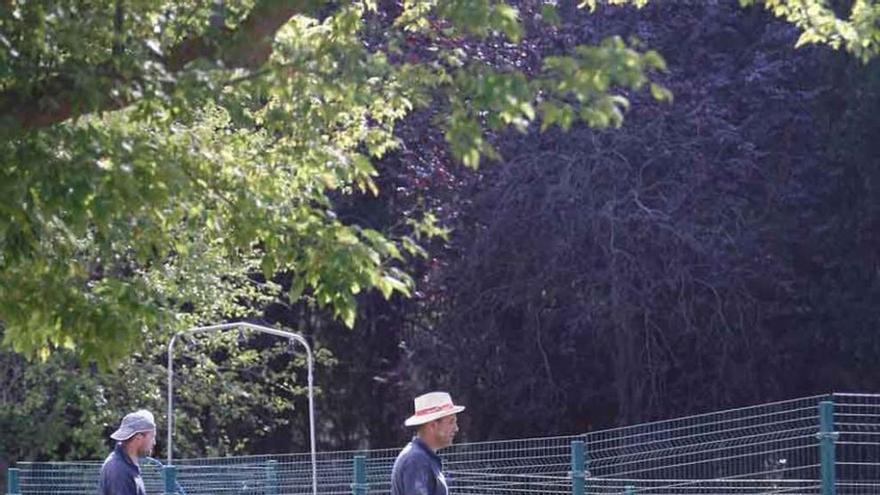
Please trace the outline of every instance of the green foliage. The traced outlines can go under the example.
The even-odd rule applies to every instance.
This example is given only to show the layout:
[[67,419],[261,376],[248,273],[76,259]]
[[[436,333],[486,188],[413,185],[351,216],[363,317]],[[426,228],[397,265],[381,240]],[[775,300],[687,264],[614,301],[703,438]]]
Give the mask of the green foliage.
[[28,365],[22,356],[0,351],[0,374],[8,379],[0,396],[0,460],[18,460],[50,457],[56,459],[74,459],[95,458],[104,453],[105,437],[104,426],[117,420],[108,408],[99,377],[89,372],[75,372],[76,364],[69,353],[55,353],[39,366]]
[[[614,37],[606,40],[598,46],[581,46],[576,48],[574,55],[546,57],[541,75],[530,79],[519,71],[499,71],[487,65],[474,65],[456,73],[453,83],[456,89],[449,95],[452,108],[446,135],[454,153],[468,166],[478,167],[481,155],[495,158],[499,156],[482,134],[481,129],[497,130],[510,126],[524,132],[536,118],[540,117],[542,130],[555,124],[567,130],[576,122],[584,122],[595,128],[619,127],[629,103],[625,97],[610,92],[617,87],[639,89],[648,82],[647,74],[652,70],[662,70],[666,67],[658,53],[650,51],[643,54],[626,46],[622,38]],[[658,89],[651,92],[660,99],[664,97],[662,88],[655,84]]]
[[[7,379],[0,395],[0,458],[98,458],[106,454],[108,430],[132,407],[150,407],[164,425],[164,344],[172,331],[208,320],[243,317],[279,298],[300,312],[288,322],[315,338],[322,375],[334,386],[321,394],[328,437],[349,434],[352,442],[398,434],[396,418],[380,407],[353,415],[346,408],[355,396],[389,405],[400,398],[398,343],[387,334],[433,324],[444,309],[423,305],[412,320],[398,308],[382,315],[382,304],[398,304],[414,287],[404,268],[411,257],[426,257],[429,239],[448,235],[444,223],[427,211],[388,221],[407,228],[394,234],[341,220],[337,204],[381,193],[375,162],[397,149],[407,114],[430,105],[454,155],[471,167],[498,155],[496,136],[504,129],[571,128],[581,121],[596,127],[619,126],[627,109],[626,90],[649,88],[654,99],[671,100],[671,93],[648,75],[664,68],[661,57],[615,37],[550,58],[527,70],[494,61],[485,46],[509,48],[526,35],[514,7],[494,1],[408,1],[398,19],[383,20],[373,1],[316,9],[307,2],[238,1],[214,2],[93,1],[77,5],[11,0],[0,5],[0,328],[11,348],[44,361],[29,364],[16,354],[0,352],[0,375]],[[695,125],[677,137],[663,134],[668,116],[643,120],[632,133],[595,134],[620,143],[585,163],[575,163],[558,184],[596,188],[587,198],[559,205],[563,212],[616,193],[607,204],[618,205],[609,220],[623,227],[607,238],[639,255],[621,272],[602,273],[601,248],[585,255],[583,238],[573,239],[571,257],[554,245],[536,250],[536,271],[518,273],[508,261],[529,255],[528,243],[554,240],[541,229],[572,228],[558,216],[536,217],[539,207],[492,211],[483,227],[508,216],[512,227],[497,229],[515,256],[496,256],[483,243],[476,251],[498,262],[498,273],[477,265],[462,272],[488,285],[501,273],[524,287],[514,295],[490,289],[466,292],[460,278],[427,297],[430,302],[458,296],[467,304],[445,332],[432,332],[425,352],[442,362],[438,349],[455,349],[466,386],[495,393],[515,381],[535,406],[520,424],[487,412],[486,434],[496,427],[524,432],[559,394],[536,371],[564,366],[573,349],[594,349],[596,373],[583,373],[583,359],[569,361],[594,383],[575,384],[569,397],[612,383],[654,383],[633,373],[609,382],[607,361],[629,359],[623,351],[643,341],[578,344],[562,337],[557,356],[546,341],[533,352],[517,340],[517,324],[526,324],[523,343],[550,329],[597,328],[585,315],[607,314],[608,294],[581,297],[582,278],[566,279],[578,259],[593,282],[609,275],[624,281],[636,267],[648,267],[630,290],[661,291],[649,264],[659,252],[663,267],[680,258],[699,264],[703,259],[677,247],[662,252],[666,232],[626,230],[661,217],[657,201],[707,197],[708,210],[686,204],[668,211],[693,212],[695,225],[715,231],[743,216],[698,182],[679,193],[652,176],[654,168],[594,175],[589,166],[615,166],[619,149],[634,168],[660,158],[690,167],[754,145],[717,147],[731,140],[726,122],[715,135],[707,134],[702,91],[713,79],[683,82],[681,119]],[[303,363],[281,346],[229,336],[181,344],[178,366],[176,452],[185,455],[246,453],[290,431],[284,450],[303,450]],[[859,21],[851,21],[865,51],[843,42],[847,26],[830,21],[827,10],[776,12],[802,27],[823,26],[816,41],[840,45],[863,58],[876,52],[876,13],[867,2],[854,2]],[[690,307],[662,305],[681,294],[611,298],[617,308],[649,306],[665,320]],[[683,375],[680,408],[714,395],[694,397],[693,384],[721,374],[711,359]],[[828,276],[833,298],[816,288],[811,304],[851,308],[853,299],[871,309],[870,297],[842,292]],[[715,325],[717,293],[691,307],[705,309],[670,327],[695,336],[690,317]],[[254,15],[284,20],[263,45],[245,29]],[[871,140],[852,137],[853,158],[840,161],[870,168],[872,153],[857,146]],[[717,166],[709,169],[663,168],[675,185],[679,174],[698,181]],[[575,297],[570,325],[550,326],[567,297]],[[760,246],[746,257],[755,273],[766,273],[766,248]],[[867,332],[854,346],[870,372],[872,341]],[[658,404],[634,392],[620,400],[643,412]],[[525,182],[533,193],[536,179],[558,170],[543,159]],[[853,257],[851,276],[872,272],[858,263],[876,243],[866,235],[863,257]],[[368,310],[354,337],[341,327],[355,325],[356,297]],[[646,0],[594,0],[583,6],[644,5]],[[541,19],[552,26],[561,22],[554,6],[542,6]],[[639,139],[654,137],[667,144],[640,154]],[[593,133],[583,131],[553,144],[595,141]],[[540,271],[564,288],[555,291],[535,282]],[[799,321],[789,339],[810,348]],[[514,380],[498,361],[513,360],[521,377]],[[795,164],[809,159],[811,149],[796,144]],[[799,212],[816,195],[791,196]],[[511,352],[499,354],[497,341],[512,336]],[[702,254],[732,250],[726,236],[721,248],[701,247]],[[787,277],[769,271],[770,286],[787,284]],[[77,357],[120,366],[92,369]],[[430,380],[411,374],[419,387],[438,379],[435,366]],[[494,319],[505,304],[516,310],[511,317]],[[430,259],[435,285],[443,260]],[[775,134],[749,123],[757,136],[777,138]],[[496,309],[485,312],[485,297],[498,297]],[[698,355],[690,346],[678,344],[680,356]],[[766,1],[767,7],[815,3]],[[582,428],[583,409],[568,411]],[[706,74],[737,66],[725,60]],[[624,204],[635,224],[620,221]],[[391,302],[363,296],[373,289]],[[337,358],[352,365],[329,371]],[[868,137],[871,125],[852,123]],[[707,150],[688,154],[696,140]],[[856,321],[860,312],[836,309]],[[325,309],[341,323],[324,321]],[[762,77],[767,67],[746,71]],[[777,259],[792,255],[788,244]],[[524,225],[522,218],[548,219]],[[556,413],[543,427],[565,416]]]
[[[255,445],[265,442],[273,435],[284,435],[285,441],[275,443],[283,445],[286,451],[302,451],[308,448],[307,363],[301,348],[282,339],[256,334],[227,332],[220,334],[199,336],[180,343],[175,354],[175,455],[200,455],[219,456],[254,452]],[[323,375],[337,363],[332,354],[317,342],[315,352],[315,365],[318,373]],[[316,399],[320,400],[323,393],[320,384],[316,384]],[[164,397],[156,405],[164,405]]]
[[[617,88],[641,88],[662,64],[656,53],[640,53],[616,39],[547,60],[543,73],[533,77],[519,70],[492,68],[467,50],[466,39],[490,36],[517,43],[523,33],[516,9],[506,3],[483,0],[446,2],[410,1],[392,26],[380,25],[373,2],[354,2],[330,11],[308,2],[241,1],[210,5],[200,2],[106,2],[70,6],[47,2],[6,2],[0,26],[0,132],[3,136],[0,174],[0,320],[6,328],[4,342],[19,353],[46,358],[52,349],[68,348],[105,366],[138,346],[146,332],[176,330],[202,320],[247,315],[262,301],[279,296],[280,286],[260,281],[282,272],[293,277],[289,300],[307,297],[352,327],[355,321],[357,293],[376,287],[385,297],[409,293],[413,282],[402,268],[408,256],[422,254],[416,235],[442,232],[430,223],[396,237],[339,220],[334,207],[340,197],[379,193],[372,162],[399,146],[395,125],[415,108],[433,104],[446,111],[443,123],[453,154],[469,166],[476,166],[482,156],[498,157],[485,133],[511,126],[523,131],[536,120],[567,127],[578,120],[597,127],[620,125],[627,103]],[[406,36],[420,36],[426,45],[406,46]]]
[[631,4],[640,8],[644,6],[648,3],[648,0],[582,0],[579,5],[582,8],[588,8],[593,12],[600,4],[611,5],[622,5]]
[[[283,434],[285,450],[304,450],[308,444],[306,362],[302,350],[282,339],[228,332],[183,339],[175,348],[175,455],[192,456],[242,454],[272,435]],[[137,408],[147,408],[154,413],[160,428],[155,456],[165,454],[166,396],[165,346],[151,339],[144,344],[144,350],[123,358],[114,372],[108,372],[81,364],[74,353],[67,351],[52,352],[44,361],[28,363],[22,355],[0,351],[0,375],[9,380],[0,394],[0,461],[90,459],[105,457],[112,443],[108,436],[117,426],[123,415]],[[327,373],[335,364],[335,358],[317,342],[315,358],[317,373]],[[315,393],[321,398],[320,382]]]
[[[775,15],[792,23],[802,30],[797,46],[813,43],[827,44],[837,49],[842,47],[865,63],[880,53],[880,3],[876,0],[853,0],[848,14],[841,17],[835,10],[833,3],[826,0],[763,0],[765,8]],[[739,0],[742,6],[754,5],[757,0]]]

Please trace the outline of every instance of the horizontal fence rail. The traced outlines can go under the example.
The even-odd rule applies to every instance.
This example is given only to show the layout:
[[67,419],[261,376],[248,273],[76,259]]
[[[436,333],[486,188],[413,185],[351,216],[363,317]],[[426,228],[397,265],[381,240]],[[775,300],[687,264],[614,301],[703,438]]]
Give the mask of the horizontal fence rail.
[[[531,494],[618,495],[857,495],[880,494],[880,394],[829,394],[593,432],[581,435],[458,444],[440,452],[451,495]],[[265,495],[306,494],[311,492],[311,454],[289,454],[176,460],[174,469],[163,469],[161,461],[142,459],[141,470],[148,494],[177,493],[188,495]],[[390,494],[390,472],[399,448],[361,451],[320,452],[317,456],[318,492],[324,495]],[[75,495],[96,493],[101,462],[19,463],[10,480],[9,494]]]

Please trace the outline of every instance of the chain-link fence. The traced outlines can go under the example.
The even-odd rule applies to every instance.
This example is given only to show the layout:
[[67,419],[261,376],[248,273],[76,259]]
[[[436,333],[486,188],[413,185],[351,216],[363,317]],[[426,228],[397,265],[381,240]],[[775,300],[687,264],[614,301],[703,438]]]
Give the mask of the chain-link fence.
[[[441,451],[447,481],[453,495],[544,494],[749,495],[790,494],[880,495],[880,394],[835,394],[803,398],[588,433],[583,435],[458,444]],[[162,463],[151,459],[142,460],[142,474],[149,494],[178,492],[188,495],[262,495],[307,494],[312,492],[310,454],[300,454],[187,459],[175,460],[175,478],[169,486],[164,483]],[[322,452],[317,455],[317,488],[321,495],[390,493],[390,471],[398,449],[360,451]],[[8,493],[34,495],[75,495],[96,493],[100,462],[64,462],[56,463],[20,463],[11,475]]]

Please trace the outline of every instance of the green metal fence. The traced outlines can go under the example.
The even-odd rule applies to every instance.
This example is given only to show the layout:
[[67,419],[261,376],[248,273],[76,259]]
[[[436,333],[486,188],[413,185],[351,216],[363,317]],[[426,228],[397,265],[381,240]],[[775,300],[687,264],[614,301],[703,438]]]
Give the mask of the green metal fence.
[[820,482],[819,443],[815,436],[820,427],[818,405],[822,397],[801,399],[695,416],[612,430],[591,435],[590,493],[623,493],[628,485],[636,493],[789,493],[819,493]]
[[[798,399],[588,433],[583,435],[458,444],[441,452],[451,492],[457,495],[526,494],[721,495],[795,494],[800,495],[880,495],[880,394],[833,394]],[[142,463],[142,472],[149,495],[183,492],[187,495],[273,495],[311,493],[311,457],[306,453],[299,454],[177,460],[173,475],[165,474],[159,461]],[[318,492],[323,495],[350,494],[358,495],[389,494],[391,468],[397,448],[356,452],[321,452],[317,457]],[[58,495],[95,494],[100,462],[21,463],[9,473],[9,494]]]
[[836,460],[835,465],[837,494],[880,495],[880,395],[860,394],[842,394],[834,396],[834,428],[840,436],[836,440]]

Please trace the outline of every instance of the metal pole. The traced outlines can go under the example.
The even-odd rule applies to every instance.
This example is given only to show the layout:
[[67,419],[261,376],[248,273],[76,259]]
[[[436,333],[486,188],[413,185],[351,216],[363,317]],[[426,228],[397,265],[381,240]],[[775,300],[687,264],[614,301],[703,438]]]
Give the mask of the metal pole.
[[174,374],[173,367],[173,346],[180,332],[177,332],[171,339],[168,345],[167,354],[167,386],[166,390],[167,396],[166,403],[167,409],[166,424],[167,422],[166,443],[166,464],[172,465],[173,449],[172,439],[173,437],[173,378]]
[[584,469],[585,463],[585,442],[581,440],[576,440],[571,442],[571,470],[570,475],[572,483],[572,495],[585,495],[585,473]]
[[352,495],[366,495],[368,488],[366,481],[366,472],[365,463],[366,457],[363,455],[356,455],[353,459],[353,482],[351,485],[352,491]]
[[835,442],[839,434],[834,431],[834,403],[830,401],[823,401],[819,403],[820,427],[820,431],[816,435],[819,440],[820,444],[821,476],[822,482],[822,495],[836,495],[836,478],[835,469],[836,465],[835,454]]
[[267,495],[277,495],[278,491],[277,464],[277,460],[267,460],[265,468],[265,491]]
[[313,360],[312,351],[306,339],[299,334],[244,322],[231,323],[191,328],[187,330],[178,332],[172,337],[168,345],[167,367],[168,371],[167,390],[167,423],[168,427],[167,438],[167,464],[172,465],[173,449],[173,347],[178,336],[207,332],[242,328],[283,337],[299,343],[305,348],[307,356],[308,374],[308,387],[310,446],[312,470],[312,495],[317,495],[317,470],[313,378]]
[[20,485],[19,468],[9,468],[7,472],[7,483],[8,489],[7,491],[8,495],[21,495]]
[[177,478],[176,467],[172,465],[164,465],[162,468],[162,475],[164,483],[164,495],[174,495],[178,493],[177,487],[177,483],[176,478]]
[[317,475],[316,468],[317,464],[316,457],[316,433],[314,409],[313,378],[313,372],[314,364],[311,349],[307,342],[303,337],[296,335],[300,342],[304,347],[307,353],[308,393],[309,411],[310,445],[312,468],[312,485],[313,495],[317,495]]

